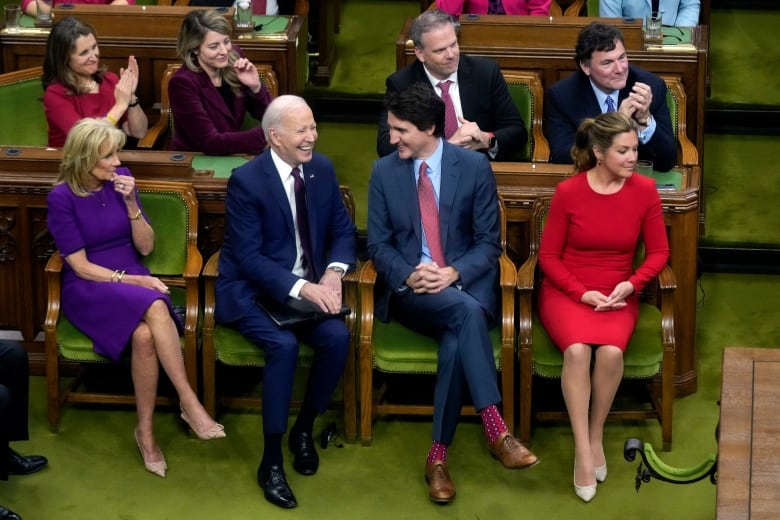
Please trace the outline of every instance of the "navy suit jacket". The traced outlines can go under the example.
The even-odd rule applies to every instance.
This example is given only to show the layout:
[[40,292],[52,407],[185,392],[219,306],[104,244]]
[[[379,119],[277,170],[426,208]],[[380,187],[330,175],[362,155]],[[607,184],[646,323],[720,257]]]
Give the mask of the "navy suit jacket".
[[[296,258],[294,219],[289,202],[268,149],[263,154],[234,170],[228,182],[226,204],[226,223],[224,239],[219,261],[219,273],[216,286],[216,319],[223,324],[240,320],[254,304],[253,296],[269,297],[278,302],[284,301],[292,287],[300,279],[292,271]],[[319,280],[330,262],[340,262],[354,267],[356,250],[356,229],[343,202],[332,163],[326,156],[315,153],[311,161],[302,166],[306,194],[314,269],[313,278]]]
[[[581,71],[577,72],[557,82],[548,89],[544,107],[544,121],[543,128],[551,149],[551,162],[556,163],[571,164],[572,160],[570,153],[575,141],[576,131],[584,118],[594,117],[602,113],[588,76]],[[656,129],[651,139],[645,144],[639,144],[639,158],[652,161],[656,171],[667,171],[674,167],[677,161],[676,137],[673,130],[666,98],[667,88],[662,78],[630,64],[626,87],[619,91],[619,104],[630,94],[632,86],[638,81],[651,86],[653,99],[649,110],[656,122]]]
[[[504,161],[519,160],[520,153],[527,141],[528,136],[525,124],[509,93],[506,83],[496,62],[486,58],[468,56],[461,54],[458,69],[458,84],[463,115],[467,120],[475,122],[482,131],[495,133],[498,144],[498,152],[495,160]],[[421,62],[416,61],[408,66],[395,72],[386,79],[386,97],[392,93],[401,91],[419,81],[431,86]],[[386,109],[380,116],[377,143],[377,152],[380,157],[388,155],[395,151],[395,146],[390,143]]]
[[[442,173],[439,197],[439,212],[443,250],[446,262],[459,272],[462,289],[477,299],[492,316],[496,317],[498,306],[498,258],[501,254],[498,203],[495,179],[487,158],[482,154],[444,142],[442,158]],[[388,320],[388,303],[392,292],[408,290],[405,281],[422,259],[422,233],[413,160],[401,158],[395,153],[375,161],[370,179],[368,209],[368,252],[385,284],[379,288],[377,299],[377,317]]]
[[227,104],[217,89],[204,71],[196,73],[183,66],[171,77],[168,88],[171,108],[174,120],[174,133],[170,147],[175,150],[194,151],[202,152],[208,155],[259,154],[265,149],[266,141],[261,125],[247,130],[242,129],[244,119],[247,112],[255,119],[261,120],[265,109],[272,100],[268,87],[263,84],[259,92],[255,95],[246,87],[241,88],[242,96],[236,96],[231,93],[232,104]]

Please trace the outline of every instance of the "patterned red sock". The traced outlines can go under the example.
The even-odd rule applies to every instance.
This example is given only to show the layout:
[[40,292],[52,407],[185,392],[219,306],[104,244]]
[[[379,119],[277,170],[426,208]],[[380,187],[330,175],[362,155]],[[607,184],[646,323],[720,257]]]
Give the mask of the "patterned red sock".
[[489,443],[493,444],[504,432],[509,431],[496,405],[490,405],[479,412],[484,425],[485,433]]
[[445,462],[447,461],[447,445],[443,444],[438,441],[434,441],[428,455],[427,459],[427,463],[431,463],[438,460]]

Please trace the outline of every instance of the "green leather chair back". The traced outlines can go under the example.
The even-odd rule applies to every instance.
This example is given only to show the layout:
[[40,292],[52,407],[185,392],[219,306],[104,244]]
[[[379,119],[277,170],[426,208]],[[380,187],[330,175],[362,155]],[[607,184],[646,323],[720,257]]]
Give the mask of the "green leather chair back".
[[520,112],[528,132],[528,139],[524,147],[519,150],[514,160],[521,161],[527,161],[546,162],[549,157],[549,147],[545,140],[541,126],[543,118],[542,114],[543,92],[541,81],[537,73],[529,71],[517,70],[502,70],[502,74],[507,84],[510,96]]
[[33,68],[0,75],[0,119],[4,124],[0,125],[0,145],[37,146],[46,146],[48,141],[48,127],[44,113],[42,99],[43,93],[41,81],[41,67]]
[[[517,107],[527,127],[532,120],[534,100],[533,96],[527,83],[508,83],[507,84],[511,98]],[[529,131],[529,136],[525,146],[521,150],[519,160],[526,162],[531,160],[533,149],[533,134]]]
[[599,17],[599,0],[587,0],[587,17]]

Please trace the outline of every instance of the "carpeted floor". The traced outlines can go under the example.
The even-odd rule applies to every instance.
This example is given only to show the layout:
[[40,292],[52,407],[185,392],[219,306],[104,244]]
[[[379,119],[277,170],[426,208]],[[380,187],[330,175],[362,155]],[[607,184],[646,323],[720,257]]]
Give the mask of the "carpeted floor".
[[[25,520],[141,520],[295,518],[354,520],[517,518],[564,520],[575,518],[611,519],[632,518],[707,520],[714,518],[716,488],[707,481],[678,487],[653,481],[635,492],[634,480],[637,464],[622,460],[622,445],[627,437],[636,437],[660,446],[660,428],[654,421],[609,423],[604,437],[610,475],[591,504],[580,503],[571,489],[572,445],[570,429],[565,423],[535,427],[532,447],[542,463],[529,471],[505,471],[487,452],[481,426],[472,420],[461,424],[450,454],[450,467],[458,494],[453,504],[443,507],[430,503],[422,476],[423,462],[430,440],[429,418],[387,417],[375,421],[374,442],[369,448],[356,443],[321,450],[321,470],[313,477],[296,475],[287,459],[288,477],[300,504],[296,510],[283,511],[268,504],[254,480],[262,443],[260,414],[256,412],[231,411],[220,415],[229,437],[208,443],[187,437],[175,412],[158,410],[156,425],[158,439],[169,464],[168,478],[161,479],[145,471],[132,437],[135,418],[133,410],[66,406],[59,434],[49,433],[46,421],[45,379],[37,376],[32,381],[31,440],[13,444],[21,453],[41,453],[50,457],[50,467],[37,474],[0,483],[0,503],[22,514]],[[691,466],[716,449],[714,429],[717,422],[722,350],[724,346],[780,346],[780,323],[776,319],[780,277],[707,273],[702,279],[698,320],[698,392],[675,401],[673,452],[661,453],[664,460],[676,466]],[[318,421],[317,431],[332,418],[341,424],[337,410]]]

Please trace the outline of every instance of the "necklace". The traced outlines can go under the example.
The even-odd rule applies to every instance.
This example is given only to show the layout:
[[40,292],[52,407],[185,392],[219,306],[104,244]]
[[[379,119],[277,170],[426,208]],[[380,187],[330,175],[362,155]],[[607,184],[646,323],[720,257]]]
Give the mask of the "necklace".
[[85,93],[89,93],[90,92],[97,87],[97,82],[93,78],[90,82],[83,87]]
[[106,203],[105,186],[103,183],[98,189],[92,192],[95,196],[95,197],[98,202],[102,207],[106,207]]

